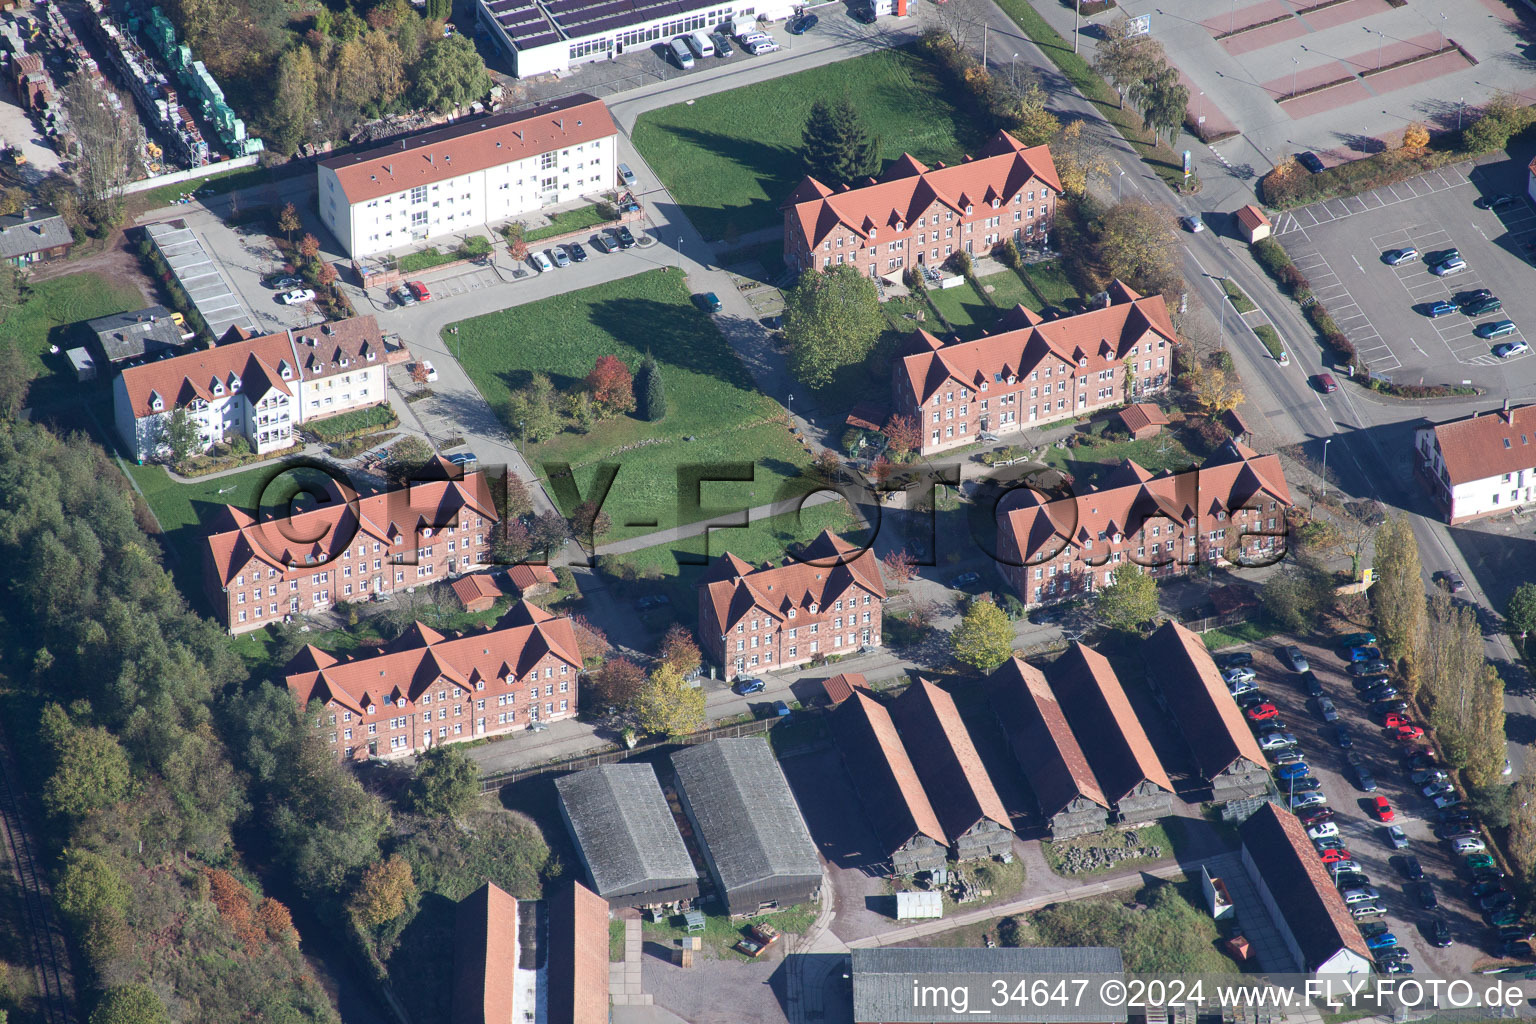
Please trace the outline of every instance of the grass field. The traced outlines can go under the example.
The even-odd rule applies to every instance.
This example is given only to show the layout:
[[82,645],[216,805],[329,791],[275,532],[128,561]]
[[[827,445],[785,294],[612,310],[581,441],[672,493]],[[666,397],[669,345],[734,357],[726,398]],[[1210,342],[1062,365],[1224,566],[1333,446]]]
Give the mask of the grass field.
[[[34,405],[57,399],[78,388],[65,351],[84,343],[87,333],[83,321],[146,306],[145,299],[135,286],[114,281],[100,274],[84,272],[29,285],[27,298],[8,315],[0,326],[0,335],[16,342],[35,384],[30,399]],[[49,352],[50,345],[56,345],[61,351],[56,355]]]
[[[550,463],[570,463],[580,493],[586,495],[602,463],[620,467],[604,507],[615,525],[605,540],[615,540],[809,492],[809,486],[795,481],[809,457],[788,430],[782,408],[756,391],[749,374],[708,317],[691,305],[688,291],[676,271],[658,270],[461,322],[453,341],[470,376],[514,437],[518,431],[509,411],[508,390],[523,385],[534,371],[546,372],[559,390],[582,382],[600,355],[617,355],[635,370],[648,350],[660,365],[669,407],[665,419],[652,424],[627,415],[606,419],[586,435],[569,432],[530,446],[530,457],[546,480]],[[679,474],[717,478],[751,471],[751,481],[679,485]],[[695,494],[702,510],[684,504]]]
[[[816,907],[811,904],[798,904],[772,913],[736,920],[724,915],[706,914],[704,931],[691,933],[702,938],[705,954],[745,963],[752,958],[730,948],[746,935],[748,926],[760,922],[770,924],[784,936],[802,935],[816,920]],[[688,936],[683,917],[679,916],[663,922],[643,922],[642,933],[646,939],[676,948],[676,940]],[[781,957],[790,940],[782,937],[775,945],[777,951],[771,950],[763,955],[769,958]]]
[[1182,470],[1200,462],[1171,434],[1166,432],[1157,437],[1116,442],[1101,442],[1095,446],[1072,449],[1049,448],[1042,459],[1047,465],[1070,473],[1078,487],[1088,484],[1098,486],[1107,475],[1125,459],[1131,459],[1154,474],[1166,469]]
[[1029,265],[1023,269],[1033,289],[1046,304],[1060,306],[1079,297],[1076,287],[1072,284],[1058,262],[1053,260]]
[[1233,306],[1240,315],[1250,312],[1256,308],[1254,304],[1237,284],[1229,279],[1223,277],[1220,283],[1225,293],[1230,299]]
[[994,325],[999,315],[997,310],[983,299],[968,281],[958,286],[945,289],[933,288],[927,292],[929,300],[934,307],[956,330],[962,338],[968,339],[979,336],[983,329],[989,329]]
[[1037,311],[1044,305],[1018,274],[1012,270],[1006,270],[977,279],[984,288],[991,288],[990,297],[999,311],[1005,311],[1021,304],[1029,309]]
[[596,204],[589,204],[584,206],[556,214],[549,225],[525,232],[524,241],[530,244],[543,239],[608,223],[606,219],[600,215]]
[[777,207],[804,174],[800,156],[802,129],[815,100],[841,96],[858,96],[860,114],[870,134],[879,140],[881,160],[891,161],[908,152],[927,165],[941,160],[953,164],[983,141],[974,118],[943,84],[932,64],[908,49],[890,49],[642,114],[632,134],[638,149],[707,240],[726,239],[777,223],[780,216]]

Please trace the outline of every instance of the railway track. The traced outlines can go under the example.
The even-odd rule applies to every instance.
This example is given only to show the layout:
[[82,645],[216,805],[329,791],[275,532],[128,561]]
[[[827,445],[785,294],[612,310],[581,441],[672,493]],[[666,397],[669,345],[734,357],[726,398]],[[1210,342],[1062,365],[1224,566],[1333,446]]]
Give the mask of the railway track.
[[46,1024],[76,1024],[73,976],[64,934],[55,912],[50,889],[35,852],[30,833],[25,826],[16,789],[17,772],[4,733],[0,729],[0,858],[16,880],[23,909],[33,968],[38,985],[40,1011]]

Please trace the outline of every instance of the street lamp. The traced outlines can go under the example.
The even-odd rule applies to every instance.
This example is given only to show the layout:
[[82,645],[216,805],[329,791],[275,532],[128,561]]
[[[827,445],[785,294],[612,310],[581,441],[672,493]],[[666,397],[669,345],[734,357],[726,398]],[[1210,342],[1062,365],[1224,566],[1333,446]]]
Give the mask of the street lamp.
[[1228,279],[1224,276],[1217,279],[1220,283],[1222,293],[1219,302],[1220,317],[1218,338],[1219,342],[1219,348],[1224,351],[1225,347],[1224,336],[1224,324],[1225,310],[1228,304],[1228,297],[1225,285]]
[[792,393],[787,394],[788,413],[792,422],[793,416],[793,401],[794,397]]
[[1322,485],[1320,497],[1326,497],[1326,469],[1328,445],[1331,444],[1332,438],[1326,438],[1323,443],[1322,466]]
[[520,420],[519,423],[520,432],[522,441],[519,450],[519,454],[526,456],[526,438],[525,421]]
[[1440,26],[1441,46],[1442,51],[1446,47],[1447,43],[1445,32],[1445,25],[1447,17],[1445,13],[1441,12],[1439,16],[1441,20]]
[[1078,53],[1078,46],[1080,31],[1081,5],[1081,0],[1074,0],[1074,9],[1075,13],[1073,37],[1073,50],[1074,54]]
[[1229,28],[1228,35],[1231,35],[1234,30],[1235,18],[1235,9],[1237,4],[1237,0],[1232,0],[1232,6],[1229,15]]
[[1121,198],[1121,186],[1125,172],[1123,168],[1119,170],[1119,175],[1116,180],[1116,195],[1117,203]]
[[1292,87],[1289,95],[1294,96],[1296,92],[1296,78],[1299,67],[1299,59],[1292,56],[1293,70]]
[[1462,126],[1462,117],[1464,109],[1464,96],[1458,99],[1458,111],[1457,130],[1460,131]]

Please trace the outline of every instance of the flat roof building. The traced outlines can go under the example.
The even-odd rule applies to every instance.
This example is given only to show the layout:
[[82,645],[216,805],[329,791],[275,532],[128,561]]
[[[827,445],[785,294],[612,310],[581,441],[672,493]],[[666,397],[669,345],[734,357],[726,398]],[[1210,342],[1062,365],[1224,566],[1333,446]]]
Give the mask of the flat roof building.
[[556,780],[562,815],[595,890],[614,907],[661,906],[694,900],[699,894],[697,874],[652,766],[646,763],[600,765]]
[[728,914],[736,916],[792,905],[814,897],[820,889],[822,869],[818,854],[785,776],[765,737],[720,738],[672,754],[680,804],[700,843],[702,855]]

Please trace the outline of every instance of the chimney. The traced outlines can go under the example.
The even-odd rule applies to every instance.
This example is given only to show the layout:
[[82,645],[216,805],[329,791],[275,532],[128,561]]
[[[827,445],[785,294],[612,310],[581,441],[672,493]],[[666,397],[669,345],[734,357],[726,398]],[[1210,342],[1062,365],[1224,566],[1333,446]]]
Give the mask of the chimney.
[[557,126],[560,131],[564,132],[564,122],[562,117],[557,120]]
[[1509,399],[1507,397],[1503,403],[1502,416],[1506,423],[1512,423],[1512,415],[1510,411]]
[[432,153],[427,153],[427,158],[430,164],[435,167],[435,157]]
[[383,165],[382,169],[383,169],[386,174],[392,176],[392,165]]

